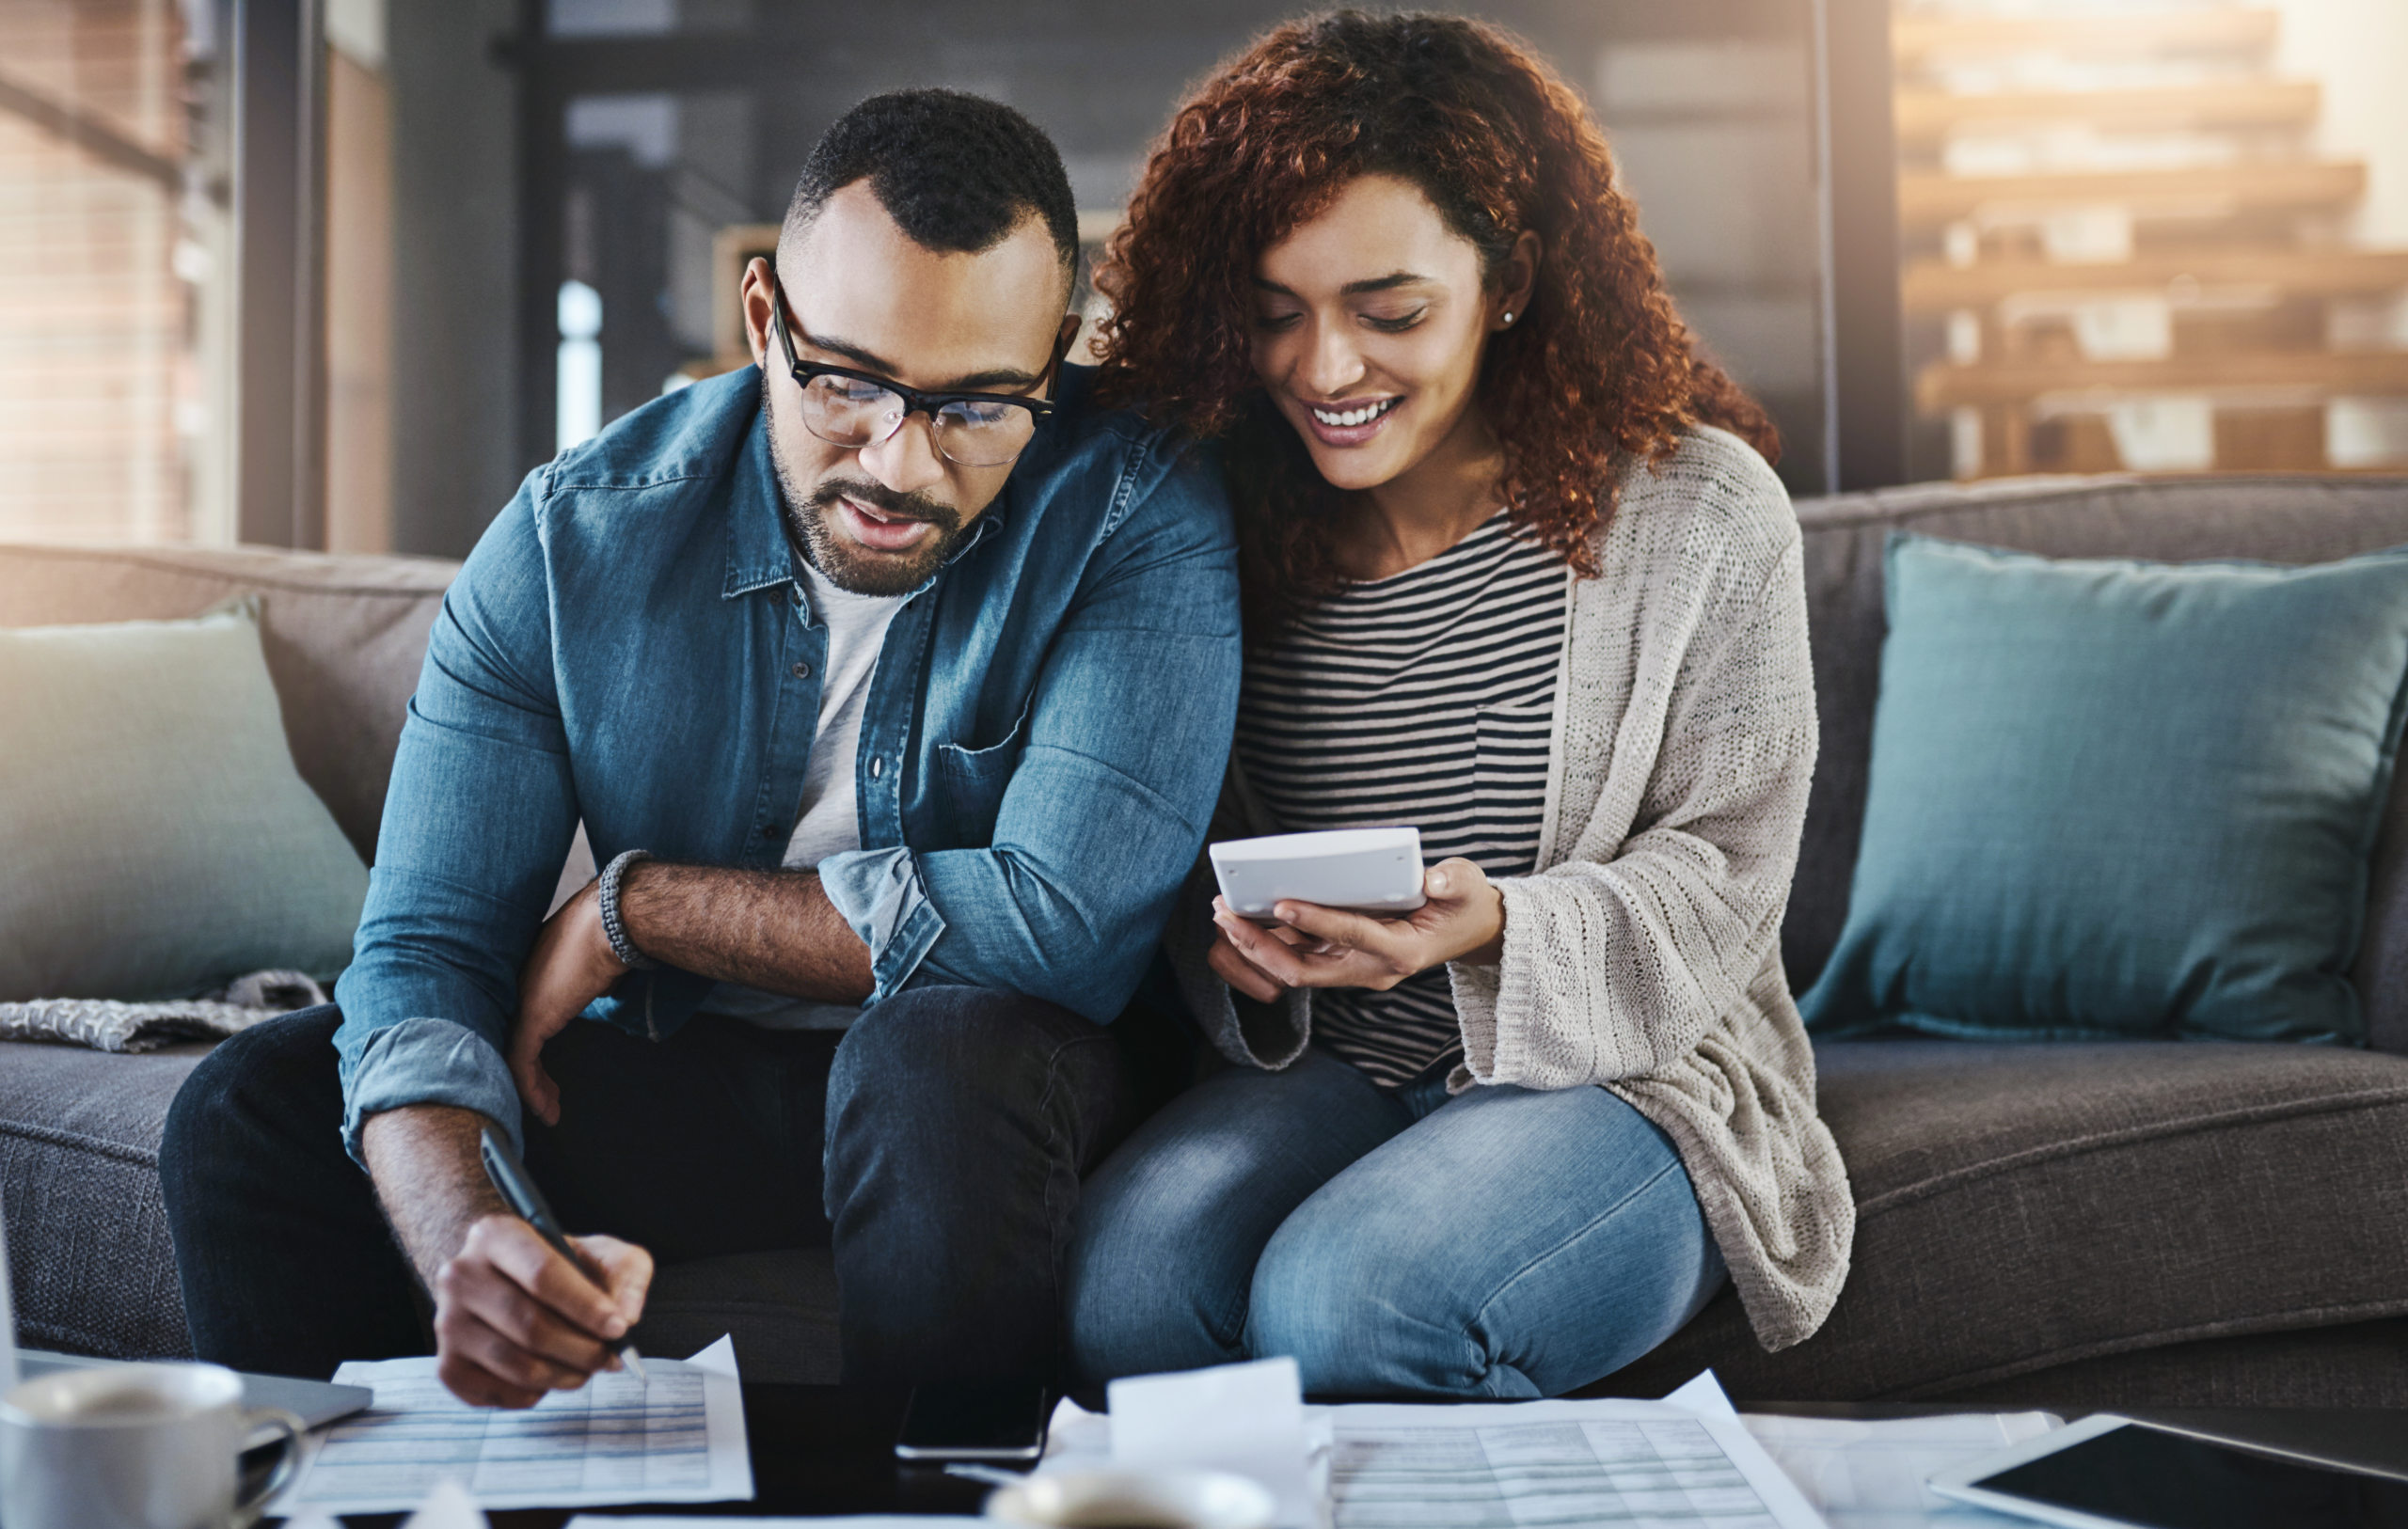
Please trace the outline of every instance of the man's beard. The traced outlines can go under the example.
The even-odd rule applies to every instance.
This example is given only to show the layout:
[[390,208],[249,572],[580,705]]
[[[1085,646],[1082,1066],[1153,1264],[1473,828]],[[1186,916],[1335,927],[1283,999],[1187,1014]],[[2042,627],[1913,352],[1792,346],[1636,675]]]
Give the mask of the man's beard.
[[[927,581],[958,545],[963,529],[960,512],[922,494],[899,494],[866,479],[826,479],[807,494],[799,492],[783,461],[773,452],[790,537],[807,560],[839,589],[861,595],[894,596],[909,593]],[[934,532],[908,553],[881,553],[858,544],[832,524],[841,497],[867,507],[931,524]]]

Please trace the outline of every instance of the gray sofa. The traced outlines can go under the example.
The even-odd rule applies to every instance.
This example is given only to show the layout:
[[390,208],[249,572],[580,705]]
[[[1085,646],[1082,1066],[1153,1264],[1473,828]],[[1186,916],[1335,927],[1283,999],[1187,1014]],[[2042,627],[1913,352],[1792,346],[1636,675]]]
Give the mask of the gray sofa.
[[[2374,1037],[2368,1051],[2236,1044],[1995,1045],[1930,1040],[1857,1041],[1820,1047],[1822,1108],[1847,1159],[1861,1213],[1853,1272],[1833,1317],[1814,1340],[1775,1356],[1756,1348],[1728,1293],[1666,1346],[1599,1389],[1657,1393],[1712,1363],[1736,1396],[1771,1399],[1941,1399],[2094,1405],[2408,1406],[2408,788],[2395,792],[2357,974]],[[1801,504],[1824,748],[1784,938],[1791,977],[1802,989],[1825,961],[1843,920],[1861,820],[1882,630],[1880,546],[1891,528],[2049,554],[2316,562],[2408,542],[2408,479],[2119,479],[1927,487]],[[418,560],[203,551],[105,552],[0,548],[0,626],[190,614],[238,590],[263,594],[267,645],[296,760],[364,855],[370,848],[406,695],[451,564]],[[197,1048],[142,1058],[0,1043],[0,1165],[21,1316],[31,1342],[107,1355],[178,1354],[187,1350],[154,1175],[160,1121]],[[832,1379],[834,1290],[824,1254],[754,1254],[664,1269],[641,1339],[649,1349],[676,1353],[734,1329],[749,1375],[807,1381]]]

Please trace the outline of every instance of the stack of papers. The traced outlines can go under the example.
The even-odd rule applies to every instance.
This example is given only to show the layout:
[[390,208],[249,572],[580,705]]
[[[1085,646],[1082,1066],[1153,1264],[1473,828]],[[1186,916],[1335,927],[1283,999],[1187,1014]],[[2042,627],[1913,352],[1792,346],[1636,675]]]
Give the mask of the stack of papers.
[[[1818,1529],[1823,1521],[1759,1445],[1709,1379],[1662,1401],[1545,1401],[1441,1406],[1402,1404],[1302,1408],[1295,1451],[1303,1453],[1313,1502],[1300,1516],[1283,1498],[1282,1529],[1488,1529],[1496,1524],[1542,1525],[1607,1521],[1645,1529]],[[1121,1395],[1116,1390],[1113,1418],[1090,1414],[1066,1400],[1056,1411],[1042,1472],[1130,1465],[1114,1437]],[[1191,1388],[1186,1421],[1204,1451],[1193,1458],[1157,1456],[1146,1464],[1214,1466],[1254,1474],[1222,1449],[1206,1411],[1232,1383],[1226,1370],[1148,1379],[1148,1387]],[[1174,1388],[1149,1395],[1148,1452],[1157,1454],[1180,1434],[1180,1397]],[[1257,1438],[1254,1448],[1269,1457],[1270,1442]]]
[[268,1511],[277,1515],[395,1513],[415,1508],[443,1481],[457,1482],[484,1509],[750,1500],[753,1489],[733,1342],[724,1337],[688,1362],[646,1358],[647,1380],[623,1371],[598,1375],[579,1391],[552,1393],[531,1410],[510,1411],[472,1407],[453,1398],[436,1377],[433,1358],[345,1363],[335,1379],[373,1389],[371,1409],[311,1436],[304,1462]]
[[1979,1526],[2029,1526],[2027,1521],[1944,1499],[1924,1484],[1936,1474],[1974,1463],[2063,1425],[2043,1411],[2001,1414],[1971,1413],[1879,1421],[1750,1415],[1744,1419],[1749,1431],[1836,1529],[1975,1529]]
[[1332,1498],[1335,1529],[1461,1529],[1491,1525],[1609,1522],[1656,1529],[1819,1529],[1814,1510],[1735,1417],[1698,1414],[1662,1401],[1543,1401],[1445,1407],[1362,1406],[1337,1408]]

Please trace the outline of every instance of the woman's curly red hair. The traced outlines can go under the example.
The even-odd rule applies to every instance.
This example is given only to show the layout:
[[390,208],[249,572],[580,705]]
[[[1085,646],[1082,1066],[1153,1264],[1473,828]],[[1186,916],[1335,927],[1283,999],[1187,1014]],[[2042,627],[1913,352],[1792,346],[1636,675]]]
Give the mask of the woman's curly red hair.
[[1538,281],[1524,316],[1489,343],[1477,399],[1503,449],[1503,491],[1513,520],[1586,576],[1597,572],[1591,538],[1613,511],[1616,481],[1626,463],[1667,457],[1691,424],[1721,424],[1773,459],[1779,450],[1771,421],[1699,348],[1671,303],[1632,203],[1618,188],[1606,140],[1579,96],[1515,38],[1481,22],[1433,14],[1371,15],[1349,9],[1279,25],[1217,73],[1178,113],[1156,149],[1095,280],[1115,311],[1100,325],[1101,389],[1198,435],[1225,442],[1250,609],[1274,614],[1344,585],[1333,544],[1339,498],[1264,394],[1248,356],[1256,256],[1323,210],[1350,180],[1369,172],[1394,175],[1420,187],[1453,230],[1476,244],[1492,277],[1525,229],[1543,241]]

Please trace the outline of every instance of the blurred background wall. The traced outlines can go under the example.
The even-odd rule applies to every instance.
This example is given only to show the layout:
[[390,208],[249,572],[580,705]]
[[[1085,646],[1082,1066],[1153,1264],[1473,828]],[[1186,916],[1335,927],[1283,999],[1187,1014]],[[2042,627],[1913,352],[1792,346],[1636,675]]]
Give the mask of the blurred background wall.
[[[739,361],[730,278],[779,214],[808,145],[852,101],[896,85],[943,84],[1005,99],[1044,125],[1062,149],[1090,236],[1108,230],[1151,138],[1191,82],[1297,5],[1244,0],[1135,7],[1119,0],[900,0],[878,7],[752,0],[0,0],[0,537],[235,541],[457,555],[546,456],[664,390]],[[1464,6],[1528,37],[1595,105],[1685,313],[1781,425],[1792,490],[2045,470],[2356,470],[2408,463],[2408,3],[2378,0],[1489,0]]]

